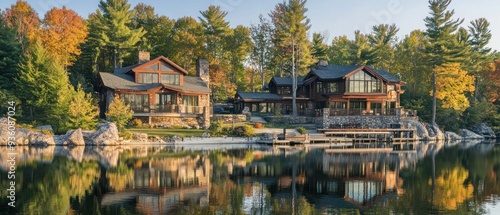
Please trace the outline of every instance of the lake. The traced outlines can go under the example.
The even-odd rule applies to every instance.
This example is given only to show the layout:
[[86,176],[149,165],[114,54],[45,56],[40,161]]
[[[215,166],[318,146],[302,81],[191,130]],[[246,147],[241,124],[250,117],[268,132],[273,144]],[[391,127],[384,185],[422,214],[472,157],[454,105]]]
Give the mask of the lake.
[[478,143],[468,142],[451,144],[439,143],[419,143],[417,152],[373,154],[346,154],[326,153],[322,150],[282,150],[256,145],[194,145],[181,147],[160,146],[78,147],[51,146],[42,148],[28,147],[16,147],[15,209],[8,205],[9,186],[8,173],[9,165],[8,148],[0,147],[0,174],[1,200],[0,213],[21,214],[329,214],[500,214],[500,146],[493,143]]

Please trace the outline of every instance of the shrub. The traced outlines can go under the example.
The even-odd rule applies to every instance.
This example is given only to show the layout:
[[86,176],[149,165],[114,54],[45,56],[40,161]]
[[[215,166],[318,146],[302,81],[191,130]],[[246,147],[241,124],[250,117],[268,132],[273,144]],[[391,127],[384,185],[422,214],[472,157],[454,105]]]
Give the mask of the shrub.
[[243,126],[239,126],[234,129],[233,134],[236,136],[247,137],[251,137],[255,136],[255,132],[253,127],[249,125],[245,125]]
[[307,133],[307,130],[303,127],[297,127],[296,129],[299,133],[303,135]]
[[209,129],[211,137],[212,136],[219,136],[223,135],[224,131],[224,125],[222,121],[212,121]]
[[125,140],[133,139],[132,138],[132,133],[129,131],[125,129],[124,129],[120,132],[119,133],[119,137],[121,137]]
[[118,98],[114,98],[109,106],[109,108],[107,112],[106,113],[106,117],[111,121],[115,122],[119,130],[121,131],[122,129],[128,122],[133,116],[133,112],[131,109],[129,105],[125,104],[125,103],[122,99]]
[[143,123],[141,119],[136,118],[132,120],[131,125],[138,128],[143,127]]

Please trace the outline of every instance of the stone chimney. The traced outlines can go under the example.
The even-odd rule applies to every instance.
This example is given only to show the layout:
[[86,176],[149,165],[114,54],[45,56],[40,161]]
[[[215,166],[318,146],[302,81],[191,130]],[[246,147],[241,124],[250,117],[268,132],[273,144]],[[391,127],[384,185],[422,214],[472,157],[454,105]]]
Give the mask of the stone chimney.
[[322,59],[321,58],[317,64],[317,66],[328,66],[328,60]]
[[142,64],[147,62],[150,61],[150,52],[143,51],[139,51],[138,56],[138,64]]
[[208,87],[210,82],[209,73],[209,61],[206,59],[201,58],[197,60],[196,67],[196,73],[197,77],[199,77],[206,83]]

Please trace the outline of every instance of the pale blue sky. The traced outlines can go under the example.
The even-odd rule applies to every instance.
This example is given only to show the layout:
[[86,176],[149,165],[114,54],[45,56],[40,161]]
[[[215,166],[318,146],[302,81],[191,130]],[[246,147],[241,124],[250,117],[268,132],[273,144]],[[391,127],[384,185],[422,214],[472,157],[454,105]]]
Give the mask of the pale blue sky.
[[[329,45],[335,36],[346,35],[352,39],[354,30],[359,30],[364,33],[369,33],[372,26],[377,24],[394,23],[400,28],[399,37],[401,38],[415,29],[426,29],[423,20],[429,13],[428,0],[309,0],[306,5],[309,10],[306,15],[310,18],[312,27],[310,33],[319,32],[327,36]],[[259,14],[267,15],[280,0],[179,0],[128,0],[132,7],[141,2],[154,6],[156,13],[173,18],[187,16],[198,17],[201,11],[206,10],[209,5],[218,5],[228,12],[227,20],[233,26],[240,24],[247,26],[253,23],[258,23]],[[484,16],[491,24],[490,28],[493,36],[489,46],[500,51],[500,17],[499,13],[500,1],[496,0],[453,0],[449,8],[456,10],[455,18],[465,18],[464,26],[469,25],[470,21]],[[65,6],[76,11],[83,17],[87,18],[88,14],[96,11],[99,1],[98,0],[27,0],[42,17],[45,12],[54,6],[59,7]],[[2,10],[14,4],[16,0],[0,0],[0,6]]]

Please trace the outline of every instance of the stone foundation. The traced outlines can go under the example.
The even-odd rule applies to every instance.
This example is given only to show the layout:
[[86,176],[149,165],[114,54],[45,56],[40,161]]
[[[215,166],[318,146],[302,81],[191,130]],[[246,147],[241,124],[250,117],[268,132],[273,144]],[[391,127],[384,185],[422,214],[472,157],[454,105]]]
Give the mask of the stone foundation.
[[322,118],[323,123],[323,128],[330,128],[332,125],[339,128],[350,127],[356,127],[360,126],[364,128],[387,128],[391,124],[396,123],[400,123],[401,121],[400,117],[394,116],[330,116]]
[[211,118],[212,121],[222,121],[225,123],[230,123],[234,121],[235,122],[246,122],[247,120],[247,116],[243,114],[214,114]]
[[318,122],[317,117],[310,117],[300,116],[296,117],[286,116],[265,116],[264,119],[268,122],[272,123],[287,124],[315,124]]

